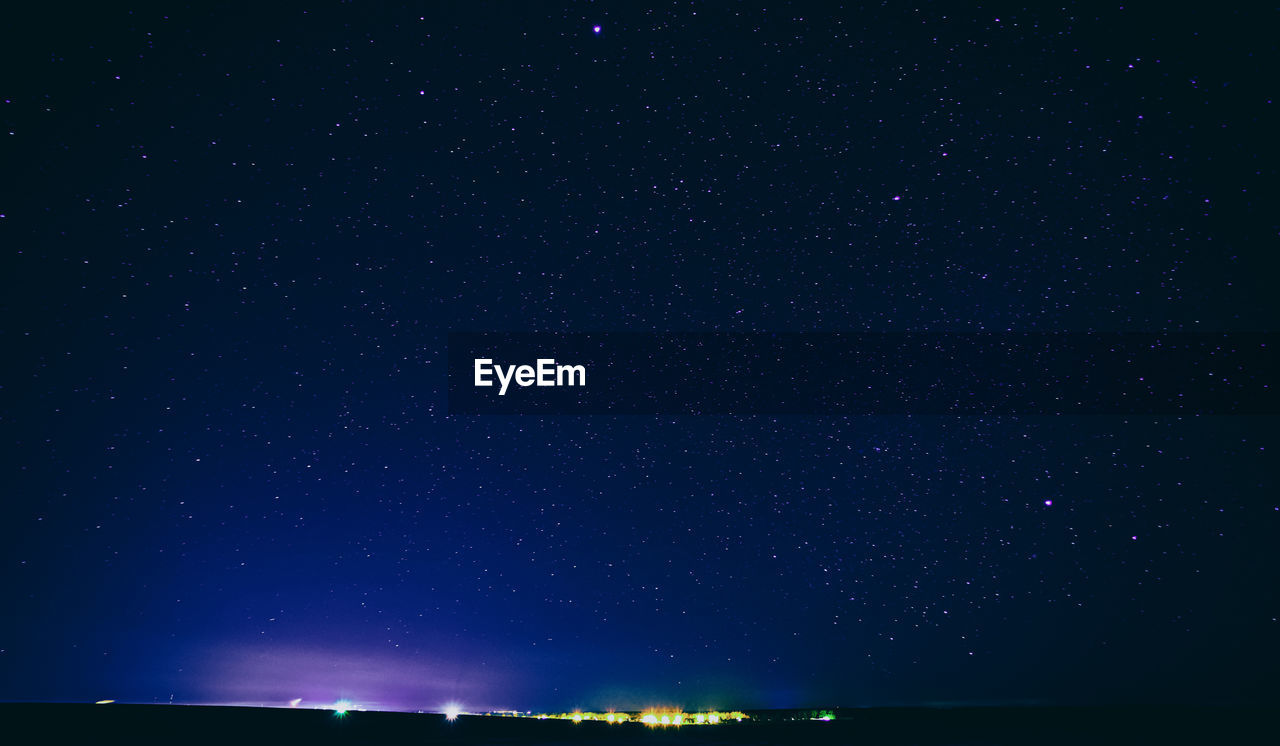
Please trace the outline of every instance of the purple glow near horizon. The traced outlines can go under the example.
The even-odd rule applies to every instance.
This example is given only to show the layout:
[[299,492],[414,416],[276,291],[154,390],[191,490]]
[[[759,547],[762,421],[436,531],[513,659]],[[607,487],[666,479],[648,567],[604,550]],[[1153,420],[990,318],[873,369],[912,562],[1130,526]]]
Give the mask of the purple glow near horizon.
[[444,712],[449,705],[472,710],[491,709],[506,705],[502,693],[511,683],[511,677],[496,674],[491,666],[454,660],[430,660],[424,657],[302,648],[265,650],[250,646],[238,646],[223,650],[200,679],[200,698],[204,704],[243,705],[332,709],[337,701],[346,701],[352,710],[374,710]]

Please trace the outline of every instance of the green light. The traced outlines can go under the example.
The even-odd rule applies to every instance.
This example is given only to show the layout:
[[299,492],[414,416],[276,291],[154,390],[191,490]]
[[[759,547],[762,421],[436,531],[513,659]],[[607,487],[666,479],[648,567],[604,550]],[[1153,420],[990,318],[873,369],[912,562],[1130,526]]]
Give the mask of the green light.
[[346,716],[351,705],[351,702],[347,700],[340,700],[333,705],[332,707],[335,716],[341,718]]

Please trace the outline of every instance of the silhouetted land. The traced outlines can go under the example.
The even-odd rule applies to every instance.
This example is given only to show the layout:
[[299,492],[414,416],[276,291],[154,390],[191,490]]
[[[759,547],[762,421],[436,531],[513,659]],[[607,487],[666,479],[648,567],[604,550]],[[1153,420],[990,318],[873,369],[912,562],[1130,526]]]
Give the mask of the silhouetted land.
[[792,720],[800,711],[766,711],[752,713],[755,721],[698,727],[652,728],[638,724],[612,725],[604,723],[469,716],[448,723],[441,715],[350,711],[344,718],[327,711],[256,708],[147,705],[0,704],[8,743],[147,744],[217,744],[227,746],[254,744],[359,744],[363,746],[443,744],[788,744],[1094,744],[1098,743],[1153,744],[1184,743],[1225,744],[1274,741],[1277,710],[1178,706],[1104,708],[1028,707],[890,708],[836,710],[836,721]]

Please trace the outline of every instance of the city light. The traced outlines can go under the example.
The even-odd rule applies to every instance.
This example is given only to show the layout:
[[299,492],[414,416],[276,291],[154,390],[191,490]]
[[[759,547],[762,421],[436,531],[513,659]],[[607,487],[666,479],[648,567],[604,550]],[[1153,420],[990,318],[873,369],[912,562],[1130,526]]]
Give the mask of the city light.
[[601,712],[591,712],[577,711],[561,713],[537,713],[501,712],[506,717],[528,717],[541,720],[553,719],[570,720],[575,723],[603,721],[612,724],[619,724],[637,722],[650,726],[678,727],[700,725],[713,725],[731,720],[740,721],[748,719],[747,715],[740,711],[687,713],[675,708],[662,710],[651,709],[635,714],[615,711]]
[[445,705],[444,712],[446,720],[451,722],[456,721],[461,713],[461,705],[451,702]]

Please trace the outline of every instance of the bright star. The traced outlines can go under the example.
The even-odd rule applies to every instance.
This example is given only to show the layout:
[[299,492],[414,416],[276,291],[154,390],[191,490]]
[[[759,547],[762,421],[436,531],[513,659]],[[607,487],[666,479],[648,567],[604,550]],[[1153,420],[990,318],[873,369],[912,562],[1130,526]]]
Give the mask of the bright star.
[[592,30],[596,34],[600,34],[602,31],[602,27],[599,25],[595,25]]

